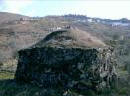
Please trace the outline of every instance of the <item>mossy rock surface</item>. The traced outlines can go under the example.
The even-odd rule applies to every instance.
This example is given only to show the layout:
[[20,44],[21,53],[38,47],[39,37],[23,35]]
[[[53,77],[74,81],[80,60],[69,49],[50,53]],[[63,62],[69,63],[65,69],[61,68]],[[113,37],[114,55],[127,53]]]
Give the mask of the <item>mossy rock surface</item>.
[[[107,57],[107,60],[108,64],[104,63],[107,61],[103,61],[105,57],[100,58],[102,53],[97,49],[91,49],[71,48],[61,48],[47,47],[43,47],[41,48],[35,48],[23,50],[19,51],[19,60],[17,69],[15,77],[17,81],[22,81],[32,83],[42,87],[50,87],[61,86],[65,88],[74,88],[80,90],[86,90],[91,89],[96,90],[97,88],[95,87],[102,87],[109,86],[110,82],[106,78],[112,79],[115,74],[113,70],[114,66],[113,68],[114,65],[110,64],[109,59],[110,61],[110,57]],[[102,74],[103,71],[103,73],[107,73],[106,74]],[[106,54],[102,55],[105,56],[105,55]],[[109,75],[110,77],[110,78],[108,77]],[[104,66],[103,68],[101,67]],[[100,72],[101,71],[102,69],[102,72]]]
[[76,29],[61,30],[55,31],[49,34],[39,42],[33,46],[28,49],[26,49],[19,51],[19,58],[17,70],[15,76],[16,80],[20,82],[22,81],[32,83],[42,87],[54,87],[59,86],[64,88],[67,89],[73,88],[79,90],[90,90],[88,89],[96,90],[107,86],[109,87],[112,81],[114,76],[116,77],[115,67],[113,57],[113,50],[109,49],[106,45],[105,43],[93,36],[88,33],[75,28]]

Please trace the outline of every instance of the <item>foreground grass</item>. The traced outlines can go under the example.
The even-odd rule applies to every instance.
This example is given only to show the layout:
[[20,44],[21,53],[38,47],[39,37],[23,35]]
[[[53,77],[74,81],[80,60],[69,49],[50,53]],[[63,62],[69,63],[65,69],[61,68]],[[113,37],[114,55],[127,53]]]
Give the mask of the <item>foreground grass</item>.
[[24,83],[20,84],[17,84],[14,79],[14,73],[8,72],[0,72],[0,96],[60,96],[62,95],[58,90],[57,88],[55,91],[53,89],[49,89],[39,88],[39,87],[28,84],[22,84]]
[[[104,90],[100,95],[95,94],[94,92],[90,90],[86,90],[86,93],[85,91],[81,92],[78,93],[73,90],[66,90],[59,88],[46,88],[48,89],[42,88],[28,84],[22,84],[24,83],[20,84],[16,83],[14,79],[14,73],[10,72],[0,72],[0,96],[130,96],[130,86],[129,88],[128,83],[123,81],[121,84],[121,86],[117,86],[119,87],[115,90],[111,90],[105,89]],[[82,95],[80,94],[85,93],[85,95]]]
[[1,71],[0,74],[0,80],[9,79],[14,79],[14,73],[13,72]]

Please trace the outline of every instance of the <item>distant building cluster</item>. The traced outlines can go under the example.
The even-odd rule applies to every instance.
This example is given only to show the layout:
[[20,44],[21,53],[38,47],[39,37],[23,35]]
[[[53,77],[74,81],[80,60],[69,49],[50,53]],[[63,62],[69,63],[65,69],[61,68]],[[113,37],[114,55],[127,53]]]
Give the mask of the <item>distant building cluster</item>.
[[124,23],[118,22],[114,22],[110,25],[115,26],[129,26],[130,24],[130,23]]
[[64,26],[59,27],[57,26],[58,27],[49,28],[48,32],[49,31],[54,31],[61,30],[70,29],[72,27],[69,25]]
[[120,26],[125,26],[123,27],[127,26],[125,27],[130,26],[130,21],[126,19],[114,20],[107,19],[93,18],[85,17],[87,18],[78,18],[73,21],[74,22],[78,23],[77,22],[81,23],[79,22],[84,23],[88,22],[93,23],[99,23],[109,25],[113,27]]
[[39,20],[43,18],[41,17],[33,17],[31,18],[20,18],[20,21],[30,21]]
[[29,22],[33,21],[37,21],[41,19],[41,17],[34,17],[30,18],[26,17],[25,18],[21,18],[18,20],[16,20],[12,23],[19,24],[17,23],[26,24]]

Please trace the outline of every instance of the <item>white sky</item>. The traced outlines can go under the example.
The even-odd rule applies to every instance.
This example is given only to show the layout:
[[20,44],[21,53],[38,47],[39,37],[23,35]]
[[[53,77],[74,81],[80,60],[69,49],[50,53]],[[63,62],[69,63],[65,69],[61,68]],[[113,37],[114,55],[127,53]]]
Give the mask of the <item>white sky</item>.
[[73,14],[75,14],[86,15],[90,17],[95,17],[106,18],[115,19],[126,18],[130,19],[130,1],[126,0],[91,0],[56,0],[0,0],[0,11],[15,13],[17,13],[30,16],[38,16],[55,15]]

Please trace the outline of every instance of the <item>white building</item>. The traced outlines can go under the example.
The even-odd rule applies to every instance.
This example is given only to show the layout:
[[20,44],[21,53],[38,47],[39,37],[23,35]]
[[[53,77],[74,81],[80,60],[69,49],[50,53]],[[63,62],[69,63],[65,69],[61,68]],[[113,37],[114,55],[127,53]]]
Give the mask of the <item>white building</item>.
[[114,23],[113,21],[112,26],[129,26],[130,24],[128,23],[115,22]]

